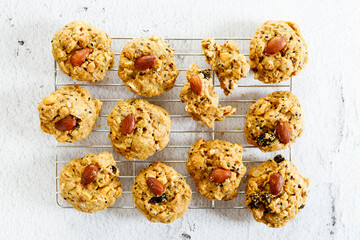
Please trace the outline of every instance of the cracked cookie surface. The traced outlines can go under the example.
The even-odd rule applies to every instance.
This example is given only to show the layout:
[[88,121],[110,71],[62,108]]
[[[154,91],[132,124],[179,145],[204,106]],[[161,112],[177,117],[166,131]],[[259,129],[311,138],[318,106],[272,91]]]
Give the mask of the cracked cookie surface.
[[[92,99],[90,93],[85,88],[78,86],[67,86],[59,88],[59,89],[43,99],[38,106],[41,130],[54,136],[58,142],[65,143],[65,142],[69,143],[78,141],[84,139],[89,135],[93,128],[102,106],[102,102],[96,98]],[[56,127],[57,122],[65,118],[70,118],[75,120],[76,124],[72,130],[58,130]]]
[[[179,73],[175,63],[175,51],[165,40],[155,36],[145,37],[134,39],[125,46],[121,53],[118,72],[119,77],[123,80],[124,84],[133,92],[142,96],[148,96],[146,97],[157,96],[173,88],[177,77]],[[150,56],[150,55],[156,58],[154,63],[150,68],[142,70],[138,70],[135,65],[135,63],[141,56]]]
[[[55,34],[52,40],[52,53],[61,70],[73,79],[80,81],[86,81],[95,82],[103,80],[107,71],[113,67],[114,63],[114,54],[111,49],[111,39],[108,34],[87,23],[78,21],[75,21],[68,24]],[[79,65],[75,65],[71,62],[71,58],[75,53],[77,51],[82,49],[89,49],[89,54],[83,62]]]
[[[304,118],[299,99],[289,91],[277,91],[265,97],[261,98],[250,106],[246,119],[244,132],[249,143],[257,147],[264,152],[271,152],[287,148],[296,141],[297,138],[301,136],[304,130]],[[290,138],[288,143],[283,143],[279,137],[277,130],[277,125],[282,122],[288,122],[290,129]]]
[[[276,228],[284,226],[291,220],[295,218],[300,209],[304,208],[306,202],[307,192],[309,185],[309,179],[302,176],[298,171],[295,165],[285,159],[281,155],[277,155],[274,159],[269,159],[259,166],[249,170],[248,178],[249,180],[246,188],[245,197],[245,202],[248,208],[253,214],[254,219],[259,222],[262,222],[270,227]],[[271,175],[278,172],[283,177],[284,183],[282,188],[279,194],[275,195],[271,194],[270,179]]]
[[222,45],[218,43],[213,39],[206,38],[202,40],[202,46],[207,62],[216,73],[219,79],[220,85],[223,90],[225,95],[227,96],[238,87],[238,83],[241,78],[245,78],[249,71],[250,67],[248,62],[244,55],[240,54],[237,42],[231,40],[227,41]]
[[[246,169],[242,162],[242,155],[243,151],[242,146],[238,143],[232,144],[232,143],[220,140],[213,140],[207,141],[200,137],[191,148],[189,151],[189,156],[186,165],[188,171],[194,180],[198,190],[203,196],[211,200],[230,200],[236,197],[241,180],[245,173]],[[222,182],[212,182],[209,178],[214,169],[225,169],[231,171],[230,176]]]
[[[121,183],[117,178],[119,175],[119,171],[111,153],[104,152],[97,155],[95,154],[86,154],[81,158],[77,158],[72,160],[66,164],[61,171],[59,181],[59,185],[61,196],[65,201],[73,206],[76,210],[89,213],[104,210],[115,203],[116,198],[121,198],[122,194],[122,187]],[[99,170],[94,180],[90,183],[86,185],[82,185],[82,175],[85,169],[88,165],[95,165]]]
[[[192,195],[191,190],[182,175],[178,173],[171,167],[159,162],[154,162],[148,167],[144,169],[137,175],[132,189],[133,199],[137,209],[152,222],[170,223],[181,217],[188,209]],[[160,196],[156,196],[149,188],[147,184],[147,178],[149,177],[155,178],[162,183],[164,187],[164,191]]]
[[[116,151],[128,160],[136,159],[143,160],[164,148],[168,143],[170,139],[171,122],[170,117],[166,110],[158,106],[151,104],[147,101],[142,99],[129,99],[122,101],[118,101],[116,105],[109,115],[106,125],[110,126],[110,130],[109,137]],[[129,134],[123,134],[121,131],[121,126],[125,118],[130,114],[134,114],[134,130]]]
[[[299,26],[295,23],[287,21],[268,21],[259,27],[250,43],[250,67],[254,73],[254,78],[266,83],[276,83],[287,80],[296,75],[304,68],[308,61],[308,55],[307,46],[304,39],[301,34]],[[265,54],[265,50],[270,40],[277,36],[283,36],[286,40],[286,46],[280,51],[272,55]]]
[[[213,127],[216,121],[222,121],[226,119],[224,118],[230,116],[235,113],[236,113],[236,109],[230,106],[222,107],[219,103],[219,96],[214,90],[214,88],[210,74],[209,70],[201,70],[198,65],[193,64],[187,71],[186,76],[188,82],[185,83],[183,89],[181,90],[180,97],[181,102],[187,103],[185,109],[195,121],[201,121],[206,124],[209,128]],[[196,94],[192,89],[189,81],[193,75],[199,76],[202,86],[200,95]]]

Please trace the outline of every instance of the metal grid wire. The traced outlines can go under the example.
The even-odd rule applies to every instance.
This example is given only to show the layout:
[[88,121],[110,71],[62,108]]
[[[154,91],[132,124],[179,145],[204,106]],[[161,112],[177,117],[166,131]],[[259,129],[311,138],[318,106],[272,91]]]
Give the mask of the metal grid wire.
[[[57,205],[63,208],[73,208],[61,198],[59,190],[59,176],[61,169],[66,163],[74,158],[68,158],[60,157],[59,154],[71,148],[75,153],[80,151],[88,153],[94,153],[94,150],[112,152],[120,171],[119,179],[123,184],[123,197],[117,200],[115,204],[108,208],[134,209],[135,207],[132,201],[131,193],[131,189],[133,181],[140,169],[153,162],[153,160],[148,160],[143,161],[135,160],[129,161],[115,153],[109,140],[104,144],[56,144],[55,164],[56,172],[56,201]],[[242,209],[246,208],[244,201],[246,175],[240,185],[237,198],[235,200],[227,201],[211,201],[202,197],[198,192],[194,184],[190,184],[193,196],[189,209]],[[79,86],[108,87],[112,88],[125,86],[117,75],[116,83],[103,83],[104,81],[97,83],[69,82],[61,83],[58,79],[66,77],[60,70],[54,60],[54,86],[56,91],[60,87],[77,85]],[[217,129],[216,125],[212,128],[207,128],[197,127],[196,130],[171,130],[171,134],[208,134],[209,138],[213,140],[219,138],[216,136],[227,134],[244,134],[243,128],[234,128],[225,130]],[[271,88],[292,91],[292,78],[285,84],[269,84],[265,85],[258,81],[254,80],[252,84],[239,85],[239,89],[244,88],[250,88],[256,90],[263,88]],[[244,148],[243,163],[252,165],[259,164],[268,159],[268,157],[256,157],[251,160],[244,159],[245,152],[257,148],[253,146],[245,145],[241,142]],[[172,103],[180,105],[185,109],[185,104],[181,102],[179,98],[175,99],[171,99],[163,98],[157,99],[145,98],[149,102],[157,105],[163,103]],[[201,47],[201,42],[202,38],[165,38],[170,44],[175,43],[193,42]],[[227,99],[221,96],[218,102],[232,104],[252,104],[256,99]],[[188,151],[192,145],[198,138],[198,136],[185,145],[167,145],[163,151],[166,149],[173,151],[180,150]],[[203,53],[189,52],[176,52],[174,57],[187,58],[197,56],[205,58]],[[164,160],[159,158],[158,160],[167,164],[179,164],[186,169],[186,158],[179,160]],[[183,120],[191,118],[186,112],[182,114],[172,114],[170,109],[166,109],[169,113],[172,120],[176,119]],[[213,38],[218,41],[234,40],[239,43],[244,42],[248,43],[251,39],[247,38]],[[121,98],[99,98],[104,103],[111,103],[114,107],[117,101],[125,100]],[[247,111],[244,111],[239,114],[235,114],[227,118],[242,120],[244,121]],[[131,164],[131,170],[126,173],[122,174],[120,164]],[[211,72],[214,88],[220,88],[220,84],[216,82],[217,78],[213,70]],[[113,43],[120,41],[129,41],[134,38],[116,38],[112,38]],[[93,132],[107,134],[109,129],[93,129]],[[191,177],[187,174],[183,174],[187,182],[192,181]],[[291,148],[287,150],[287,157],[291,162]],[[174,88],[183,88],[183,83],[176,83]],[[109,114],[100,114],[98,118],[107,118]],[[179,72],[185,73],[187,69],[180,67]],[[123,198],[127,196],[126,204],[122,204]],[[108,71],[111,72],[117,72],[117,67]],[[115,58],[120,56],[120,51],[115,53]],[[77,157],[83,156],[77,153]],[[96,96],[96,92],[91,94]],[[134,93],[134,97],[138,97]],[[127,184],[123,183],[127,180]],[[179,76],[177,81],[179,82]]]

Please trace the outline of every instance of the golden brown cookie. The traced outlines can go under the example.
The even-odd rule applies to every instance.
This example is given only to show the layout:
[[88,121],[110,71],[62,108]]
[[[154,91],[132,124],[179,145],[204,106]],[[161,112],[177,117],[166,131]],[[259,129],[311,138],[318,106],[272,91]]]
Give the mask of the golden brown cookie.
[[64,166],[60,174],[59,184],[61,196],[65,201],[73,206],[78,211],[90,213],[105,209],[114,204],[116,198],[121,198],[122,194],[122,187],[121,183],[117,178],[119,175],[119,171],[116,166],[116,164],[111,153],[104,152],[97,155],[95,154],[88,154],[80,158],[73,159]]
[[142,99],[128,99],[123,101],[118,101],[116,105],[109,115],[107,123],[110,128],[109,137],[116,151],[128,160],[136,159],[143,160],[164,148],[168,143],[170,139],[171,122],[170,117],[166,110],[158,106],[151,104],[147,101]]
[[244,131],[249,143],[257,147],[264,152],[271,152],[287,148],[295,142],[297,138],[301,136],[304,130],[304,118],[302,109],[299,100],[295,95],[288,91],[277,91],[265,97],[261,98],[251,105],[251,106],[246,117],[245,127]]
[[68,86],[66,87],[62,87],[43,99],[38,106],[41,130],[54,136],[58,142],[65,143],[65,142],[72,143],[87,138],[94,126],[102,106],[102,102],[96,98],[92,99],[90,93],[85,88],[77,86]]
[[186,182],[182,175],[178,173],[171,167],[159,162],[155,162],[148,167],[142,170],[136,177],[132,190],[133,196],[133,200],[137,209],[146,216],[149,221],[154,222],[170,223],[181,217],[188,209],[192,194],[189,186]]
[[259,166],[249,170],[248,178],[249,178],[246,190],[245,201],[248,208],[253,214],[254,219],[259,222],[262,222],[270,227],[276,228],[284,226],[289,221],[295,218],[299,210],[305,207],[307,192],[309,185],[309,179],[302,176],[298,171],[294,164],[284,159],[281,155],[277,155],[274,159],[269,159]]
[[246,171],[246,167],[242,164],[242,155],[243,151],[242,146],[238,143],[232,144],[232,143],[220,140],[213,140],[207,141],[202,138],[199,138],[189,151],[189,157],[186,164],[188,171],[194,180],[198,190],[203,196],[211,200],[230,200],[236,197],[237,195],[240,182]]
[[181,90],[180,97],[181,102],[185,102],[187,104],[185,109],[195,121],[201,121],[206,124],[210,128],[214,127],[215,121],[222,121],[226,119],[224,118],[230,116],[235,113],[236,113],[236,109],[230,106],[222,107],[219,103],[219,96],[214,90],[211,77],[210,76],[210,72],[206,70],[201,70],[198,65],[193,64],[187,71],[186,75],[188,82],[185,83],[183,89]]
[[133,92],[142,96],[148,96],[146,97],[157,96],[173,88],[177,77],[179,73],[175,63],[175,51],[165,40],[155,36],[145,37],[134,39],[125,46],[121,53],[118,72],[119,77],[123,80],[124,84]]
[[266,83],[276,83],[287,80],[296,75],[304,68],[308,61],[308,55],[307,46],[301,34],[299,26],[293,22],[285,21],[268,21],[259,27],[250,43],[250,67],[254,73],[254,78]]
[[222,45],[218,43],[213,39],[206,38],[202,40],[202,46],[207,62],[216,73],[218,77],[220,84],[221,88],[224,90],[224,94],[227,96],[238,87],[238,83],[241,78],[245,78],[249,71],[250,67],[248,62],[244,55],[240,54],[237,42],[231,40],[227,41]]
[[104,32],[87,23],[78,21],[75,21],[68,24],[58,32],[55,35],[52,40],[52,53],[61,70],[67,75],[68,75],[73,79],[80,81],[86,81],[95,82],[103,80],[107,71],[113,67],[114,63],[114,54],[111,50],[111,38]]

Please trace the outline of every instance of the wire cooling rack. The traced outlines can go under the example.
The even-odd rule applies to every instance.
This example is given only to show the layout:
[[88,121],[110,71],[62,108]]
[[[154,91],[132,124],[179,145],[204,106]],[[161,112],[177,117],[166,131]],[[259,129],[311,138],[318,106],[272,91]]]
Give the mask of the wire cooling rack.
[[[170,45],[176,49],[175,60],[180,73],[173,89],[157,97],[147,98],[136,95],[129,91],[117,75],[117,66],[122,47],[133,38],[124,38],[114,37],[112,47],[115,53],[115,67],[107,72],[107,77],[102,81],[97,83],[75,82],[61,72],[56,63],[54,63],[54,86],[56,91],[59,87],[78,85],[87,88],[91,93],[92,97],[100,99],[103,103],[103,107],[95,126],[88,138],[72,144],[57,144],[55,157],[56,179],[56,204],[63,208],[72,208],[60,197],[59,186],[59,177],[61,169],[69,161],[89,153],[97,154],[104,151],[112,152],[120,172],[119,178],[123,185],[123,197],[109,208],[131,209],[135,208],[132,198],[131,188],[135,177],[141,170],[156,160],[171,166],[185,177],[192,190],[193,196],[189,209],[246,209],[244,199],[247,174],[241,182],[237,197],[230,201],[210,201],[199,194],[192,179],[186,170],[186,163],[188,151],[198,138],[202,137],[208,140],[218,139],[239,143],[244,147],[243,162],[247,170],[258,165],[277,154],[281,154],[291,161],[291,148],[273,153],[263,153],[255,147],[247,144],[243,129],[248,108],[256,99],[265,96],[274,91],[283,90],[292,91],[292,78],[288,81],[277,84],[265,84],[253,79],[253,74],[249,73],[246,78],[239,81],[239,86],[230,96],[225,97],[215,74],[211,71],[215,91],[219,94],[219,100],[222,105],[230,105],[237,108],[237,113],[227,118],[222,122],[217,122],[213,128],[208,128],[200,122],[195,122],[184,109],[186,105],[180,101],[179,94],[186,80],[185,74],[188,67],[192,64],[197,64],[203,69],[211,68],[206,62],[201,46],[201,38],[166,38]],[[115,152],[107,136],[109,131],[106,122],[108,115],[118,101],[128,98],[143,98],[166,109],[169,113],[172,121],[172,129],[170,135],[170,141],[167,147],[144,161],[136,160],[128,161]],[[241,53],[248,57],[249,51],[250,38],[213,38],[219,42],[223,42],[227,40],[233,40],[237,42]]]

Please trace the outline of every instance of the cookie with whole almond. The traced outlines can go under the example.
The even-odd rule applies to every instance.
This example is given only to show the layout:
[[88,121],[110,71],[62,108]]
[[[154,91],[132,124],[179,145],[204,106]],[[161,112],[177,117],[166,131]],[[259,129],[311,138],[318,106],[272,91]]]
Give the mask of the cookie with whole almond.
[[41,130],[54,136],[58,142],[65,143],[65,142],[70,143],[78,141],[87,138],[94,126],[102,106],[102,102],[95,98],[93,99],[90,94],[85,88],[78,86],[68,86],[59,88],[59,89],[43,99],[38,106]]
[[110,130],[109,137],[115,150],[125,158],[128,160],[136,159],[143,160],[164,148],[168,143],[170,139],[171,120],[167,111],[161,107],[151,104],[147,101],[142,99],[129,99],[122,101],[118,101],[117,104],[108,116],[107,125],[110,126]]
[[173,222],[185,214],[189,206],[192,194],[189,186],[182,175],[177,172],[171,167],[159,162],[154,162],[148,167],[144,169],[136,176],[132,190],[133,200],[137,209],[150,221],[153,222],[169,223]]
[[186,163],[187,170],[194,180],[200,194],[211,200],[229,200],[234,199],[237,195],[240,182],[246,171],[246,167],[242,164],[242,155],[243,151],[242,146],[238,143],[232,144],[232,143],[220,140],[213,140],[207,141],[200,137],[189,150],[189,156]]
[[245,193],[245,202],[248,208],[253,214],[254,219],[259,222],[262,222],[270,227],[276,228],[281,227],[287,224],[287,222],[295,218],[299,210],[305,207],[307,192],[309,185],[309,179],[302,176],[294,164],[287,160],[282,155],[278,155],[273,158],[271,158],[261,164],[260,166],[250,169],[248,175],[248,182]]
[[218,43],[213,39],[206,38],[202,40],[202,48],[204,52],[207,62],[216,73],[219,79],[220,85],[223,90],[225,95],[227,96],[238,87],[238,83],[241,78],[245,78],[248,73],[250,68],[249,63],[243,54],[240,54],[237,42],[231,40],[227,41],[222,45]]
[[68,24],[55,34],[52,40],[52,53],[60,69],[74,80],[95,82],[103,80],[107,71],[113,67],[114,63],[114,53],[111,49],[111,39],[108,34],[87,23],[79,21],[75,21]]
[[304,130],[304,120],[303,111],[301,107],[299,99],[289,91],[277,91],[265,97],[261,98],[250,106],[246,119],[244,130],[248,143],[258,147],[262,152],[271,152],[287,148],[295,142],[297,138],[301,136]]
[[276,83],[287,80],[296,75],[304,68],[308,61],[308,55],[307,46],[304,39],[301,34],[299,26],[295,23],[287,21],[268,21],[259,26],[250,44],[250,67],[254,73],[254,78],[264,83]]
[[116,163],[111,153],[107,152],[105,152],[98,154],[87,154],[80,158],[73,159],[64,166],[61,171],[59,181],[59,186],[61,197],[78,211],[90,213],[105,209],[114,204],[116,198],[121,198],[122,194],[122,184],[117,178],[119,175],[119,170],[116,166]]
[[236,113],[236,109],[230,106],[222,107],[219,103],[219,95],[215,92],[210,73],[208,70],[204,70],[200,69],[198,65],[193,64],[187,71],[186,76],[188,82],[185,83],[183,89],[181,90],[180,97],[181,102],[187,103],[185,109],[195,121],[201,121],[206,124],[210,128],[214,127],[215,121],[221,121],[225,120],[225,117],[228,117],[235,113]]
[[130,90],[138,95],[150,97],[153,96],[157,96],[173,88],[177,77],[179,73],[175,63],[175,51],[165,40],[155,36],[145,37],[134,39],[125,45],[121,53],[119,63],[118,74],[128,88]]

